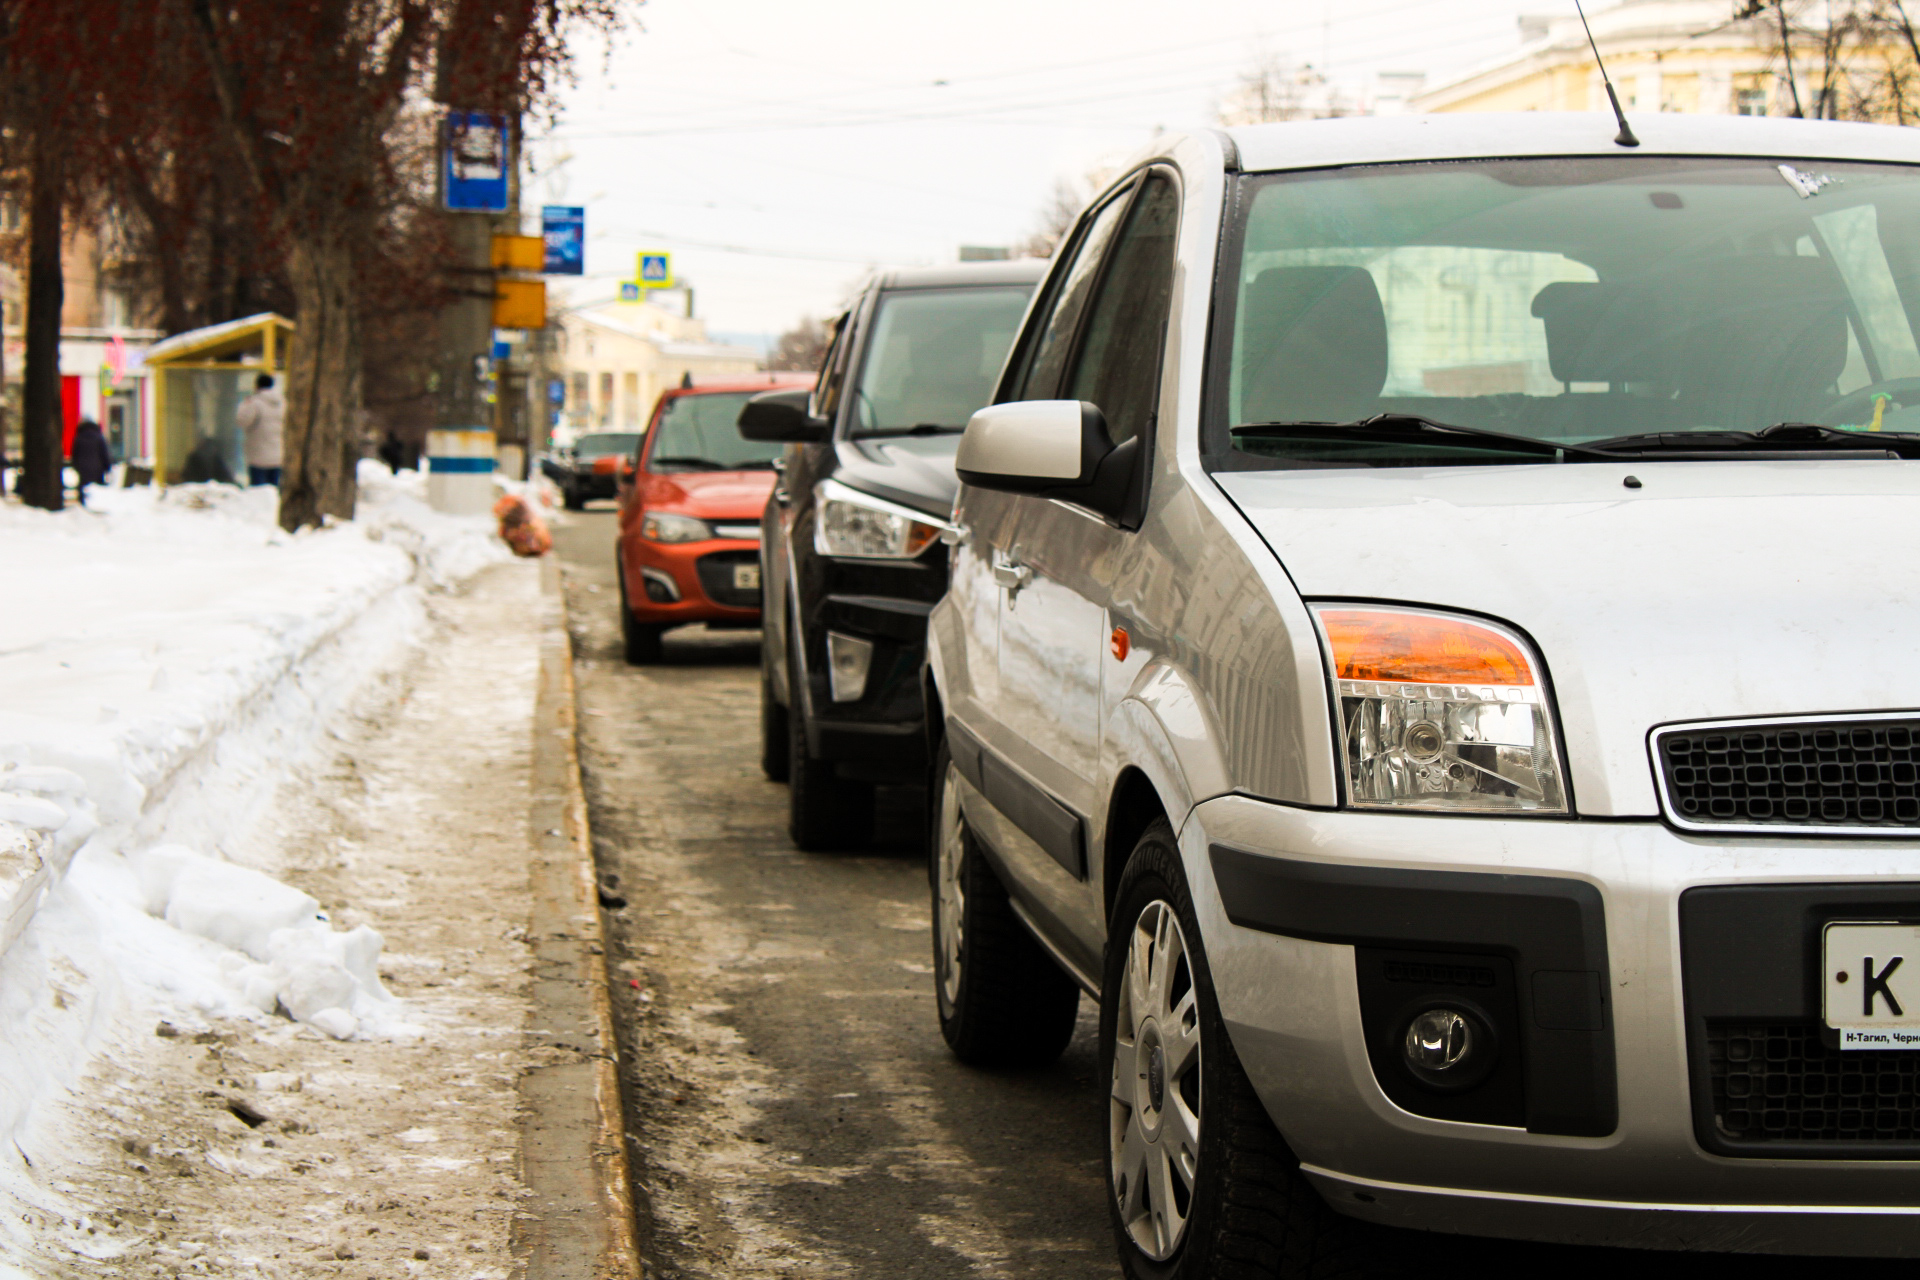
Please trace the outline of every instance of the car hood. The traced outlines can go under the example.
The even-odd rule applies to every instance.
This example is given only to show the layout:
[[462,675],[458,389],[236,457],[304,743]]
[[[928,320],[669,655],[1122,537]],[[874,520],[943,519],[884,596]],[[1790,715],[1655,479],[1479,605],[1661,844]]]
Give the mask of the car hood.
[[876,439],[863,441],[841,440],[836,443],[836,479],[877,496],[886,498],[945,520],[950,517],[959,486],[954,464],[959,438],[958,434],[936,436]]
[[[1487,614],[1524,629],[1537,643],[1556,692],[1579,812],[1647,816],[1658,812],[1646,739],[1651,727],[1673,721],[1920,708],[1920,465],[1895,461],[1619,464],[1228,473],[1214,477],[1270,544],[1301,593],[1309,599],[1380,599]],[[1631,472],[1645,487],[1623,486]]]
[[667,509],[703,518],[758,520],[773,486],[775,475],[769,470],[760,469],[731,472],[693,472],[647,473],[642,486],[643,505],[650,509]]

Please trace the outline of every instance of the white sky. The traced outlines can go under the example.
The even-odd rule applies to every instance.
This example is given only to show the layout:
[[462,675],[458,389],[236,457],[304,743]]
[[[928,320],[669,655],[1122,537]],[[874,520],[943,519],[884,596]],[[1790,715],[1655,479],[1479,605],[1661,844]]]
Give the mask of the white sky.
[[1212,124],[1213,105],[1241,71],[1276,53],[1323,68],[1335,82],[1361,87],[1377,71],[1426,71],[1430,84],[1517,46],[1517,14],[1572,9],[1572,0],[980,0],[953,6],[914,0],[649,0],[608,57],[597,43],[577,47],[579,85],[567,91],[555,134],[528,142],[538,174],[526,190],[530,213],[546,202],[587,206],[587,275],[574,299],[611,293],[641,248],[672,250],[676,272],[696,288],[698,311],[717,332],[781,332],[803,315],[828,313],[868,265],[953,262],[960,244],[1009,244],[1031,231],[1056,179],[1125,157],[1160,129]]

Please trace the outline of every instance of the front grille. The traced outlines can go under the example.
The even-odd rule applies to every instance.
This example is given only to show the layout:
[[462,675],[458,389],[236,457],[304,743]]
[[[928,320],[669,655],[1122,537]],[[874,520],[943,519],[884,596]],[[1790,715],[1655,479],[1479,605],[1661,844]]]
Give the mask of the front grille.
[[1920,1051],[1844,1051],[1826,1046],[1816,1025],[1809,1023],[1727,1023],[1708,1023],[1708,1065],[1716,1129],[1730,1144],[1754,1144],[1796,1142],[1870,1143],[1920,1140]]
[[1655,741],[1672,815],[1682,824],[1786,826],[1874,829],[1920,827],[1920,717],[1885,718],[1721,726],[1663,731]]
[[752,550],[714,552],[698,558],[696,567],[702,589],[709,599],[721,605],[740,608],[758,608],[762,602],[759,588],[743,590],[734,586],[734,567],[739,564],[759,564],[759,552]]

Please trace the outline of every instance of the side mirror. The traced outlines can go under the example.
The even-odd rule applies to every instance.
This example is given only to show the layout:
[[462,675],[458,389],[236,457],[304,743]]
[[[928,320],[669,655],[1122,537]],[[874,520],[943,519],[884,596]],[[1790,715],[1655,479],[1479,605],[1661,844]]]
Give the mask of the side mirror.
[[758,441],[800,443],[821,442],[830,438],[831,426],[827,420],[813,417],[808,412],[810,391],[803,389],[764,392],[749,400],[738,416],[737,424],[743,438]]
[[990,406],[975,413],[963,433],[956,457],[956,471],[963,482],[976,487],[1067,500],[1118,520],[1124,518],[1131,504],[1137,438],[1115,447],[1100,409],[1088,401],[1053,400],[1014,402]]

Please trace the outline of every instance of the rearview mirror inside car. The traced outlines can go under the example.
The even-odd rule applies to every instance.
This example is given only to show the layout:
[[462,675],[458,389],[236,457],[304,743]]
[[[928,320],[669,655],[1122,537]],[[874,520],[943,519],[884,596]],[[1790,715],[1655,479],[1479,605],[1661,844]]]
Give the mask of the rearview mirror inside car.
[[812,416],[808,413],[810,390],[795,389],[765,392],[748,401],[738,416],[737,424],[743,438],[759,441],[801,443],[825,441],[830,436],[830,422]]
[[960,441],[955,467],[962,482],[982,488],[1062,499],[1118,519],[1129,504],[1136,440],[1113,445],[1102,410],[1091,402],[1064,400],[1010,402],[987,407],[973,414]]

